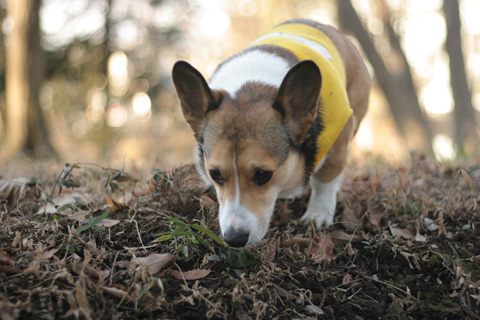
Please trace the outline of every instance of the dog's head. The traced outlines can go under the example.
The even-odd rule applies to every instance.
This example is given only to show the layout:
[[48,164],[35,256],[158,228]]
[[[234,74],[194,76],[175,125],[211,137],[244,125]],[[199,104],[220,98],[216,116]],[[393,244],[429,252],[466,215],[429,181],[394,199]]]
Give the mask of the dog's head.
[[257,83],[246,83],[233,97],[224,90],[211,90],[203,76],[189,64],[180,60],[174,66],[172,76],[186,121],[190,124],[198,143],[197,154],[197,168],[206,182],[215,187],[220,205],[219,212],[219,220],[222,236],[229,245],[239,247],[252,244],[261,240],[266,234],[277,197],[293,197],[302,192],[312,168],[302,151],[306,148],[315,153],[315,145],[307,145],[305,141],[311,133],[309,129],[318,114],[317,105],[321,84],[321,76],[318,67],[311,61],[303,61],[294,66],[285,76],[279,88]]

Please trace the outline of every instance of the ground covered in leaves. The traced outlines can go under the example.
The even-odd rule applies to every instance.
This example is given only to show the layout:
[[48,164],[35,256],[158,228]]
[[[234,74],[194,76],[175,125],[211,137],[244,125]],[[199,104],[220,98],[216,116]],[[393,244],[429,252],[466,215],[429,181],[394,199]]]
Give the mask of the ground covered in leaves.
[[336,221],[333,227],[317,231],[298,223],[308,201],[308,192],[302,199],[278,200],[269,232],[261,243],[243,250],[230,249],[218,238],[217,203],[213,192],[206,191],[191,165],[168,172],[155,171],[149,181],[137,181],[133,174],[89,164],[68,165],[54,177],[0,178],[0,319],[263,319],[479,319],[480,310],[480,169],[478,162],[464,165],[442,165],[421,157],[404,166],[393,167],[383,164],[350,169],[338,200]]

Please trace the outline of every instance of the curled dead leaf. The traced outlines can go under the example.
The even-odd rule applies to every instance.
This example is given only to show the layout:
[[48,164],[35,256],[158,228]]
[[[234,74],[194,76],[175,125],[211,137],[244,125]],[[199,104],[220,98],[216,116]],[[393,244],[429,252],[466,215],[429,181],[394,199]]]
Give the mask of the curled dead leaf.
[[371,228],[369,229],[374,229],[371,227],[377,228],[379,227],[382,220],[385,214],[386,208],[384,204],[380,204],[369,208],[366,212],[366,214],[368,218],[369,225],[366,226]]
[[100,226],[102,226],[106,228],[109,228],[114,226],[120,222],[119,220],[109,219],[103,219],[102,221],[97,224]]
[[115,285],[103,286],[102,287],[103,291],[109,294],[122,300],[126,300],[128,302],[133,301],[132,297],[128,294],[128,290],[124,287],[120,285],[117,285],[113,284]]
[[188,271],[184,272],[181,272],[177,270],[173,270],[171,273],[176,279],[183,280],[196,280],[204,277],[210,274],[211,270],[209,269],[196,269]]
[[472,189],[472,180],[468,173],[463,169],[460,169],[460,172],[462,175],[467,184],[469,190],[471,191]]
[[398,236],[408,240],[411,239],[413,239],[415,236],[411,230],[407,229],[403,229],[394,227],[391,225],[389,225],[389,228],[391,233],[393,237],[397,237]]
[[439,225],[434,222],[435,221],[427,217],[425,217],[424,220],[425,225],[428,231],[434,231],[438,230],[439,226]]
[[309,253],[312,257],[317,263],[327,262],[331,261],[334,257],[333,253],[333,249],[335,245],[330,234],[326,234],[320,233],[318,237],[318,241],[310,248]]
[[22,270],[17,267],[8,265],[0,265],[0,272],[3,272],[7,274],[18,274],[22,273]]
[[351,231],[359,229],[362,229],[362,225],[361,221],[360,216],[361,209],[360,204],[357,204],[352,207],[345,206],[342,216],[341,224],[346,230]]
[[15,260],[6,252],[0,247],[0,264],[7,264],[11,266],[15,266]]
[[[161,254],[157,254],[155,253],[143,258],[137,258],[135,259],[135,263],[140,266],[141,266],[146,267],[149,274],[152,275],[158,272],[167,264],[175,258],[175,256],[169,253]],[[140,267],[137,268],[138,271]]]
[[301,247],[304,246],[308,246],[312,241],[312,239],[306,238],[299,236],[295,236],[293,237],[289,237],[285,240],[282,241],[281,246],[286,247],[292,247],[297,246]]
[[333,231],[329,233],[333,242],[338,245],[341,246],[345,245],[347,243],[354,242],[352,243],[363,241],[367,241],[370,239],[369,238],[363,231],[359,233],[349,234],[341,230],[333,230]]
[[[33,185],[34,189],[36,184],[31,183],[31,179],[25,178],[16,178],[14,179],[10,179],[6,180],[4,179],[0,179],[0,199],[7,201],[8,206],[12,206],[16,204],[20,199],[25,197],[33,193],[28,193],[27,190]],[[39,196],[40,192],[34,192],[32,196]]]
[[47,251],[43,253],[42,258],[45,259],[50,259],[57,251],[58,250],[54,248],[52,249]]
[[[77,202],[90,203],[91,199],[86,189],[81,188],[69,189],[65,188],[62,192],[60,197],[53,199],[53,201],[58,208],[62,208],[64,206]],[[50,202],[46,202],[46,204],[40,208],[37,212],[37,214],[49,213],[51,214],[55,213],[59,213],[63,215],[70,215],[74,212],[72,209],[68,208],[59,212],[57,208]]]

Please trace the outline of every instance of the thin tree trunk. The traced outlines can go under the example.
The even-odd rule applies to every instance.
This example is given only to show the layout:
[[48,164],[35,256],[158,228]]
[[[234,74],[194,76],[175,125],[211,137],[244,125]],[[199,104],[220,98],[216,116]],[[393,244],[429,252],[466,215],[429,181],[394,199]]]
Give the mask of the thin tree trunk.
[[369,34],[362,23],[350,0],[337,0],[339,19],[341,27],[354,34],[359,41],[375,72],[375,76],[378,84],[382,90],[389,104],[391,112],[395,120],[399,133],[401,134],[410,150],[417,150],[433,152],[431,147],[432,135],[427,122],[422,113],[407,60],[401,48],[398,35],[393,32],[388,16],[384,20],[386,27],[390,32],[390,39],[392,41],[392,48],[404,63],[400,73],[396,74],[389,70],[382,57],[378,52]]
[[39,18],[40,0],[8,0],[7,5],[8,15],[14,20],[14,26],[8,37],[8,44],[6,52],[6,135],[5,147],[2,151],[2,158],[7,159],[13,157],[18,151],[24,151],[34,156],[54,155],[53,149],[49,143],[46,129],[39,102],[39,92],[42,81],[44,62],[40,41]]
[[458,155],[463,156],[468,154],[472,154],[479,148],[479,139],[476,118],[476,112],[473,106],[471,93],[468,84],[462,48],[461,25],[458,0],[444,0],[443,7],[447,25],[447,32],[446,47],[449,57],[450,77],[451,85],[455,107],[454,108],[454,137],[457,147]]

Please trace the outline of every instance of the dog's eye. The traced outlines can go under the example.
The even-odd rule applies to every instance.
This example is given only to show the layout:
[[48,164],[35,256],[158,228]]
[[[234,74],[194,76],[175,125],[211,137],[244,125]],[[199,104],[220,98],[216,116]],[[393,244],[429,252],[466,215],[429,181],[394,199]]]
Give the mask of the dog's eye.
[[254,183],[258,186],[265,184],[270,180],[273,174],[273,172],[271,171],[261,170],[257,170],[253,178]]
[[210,175],[213,180],[217,183],[221,185],[223,185],[225,181],[219,170],[209,170]]

